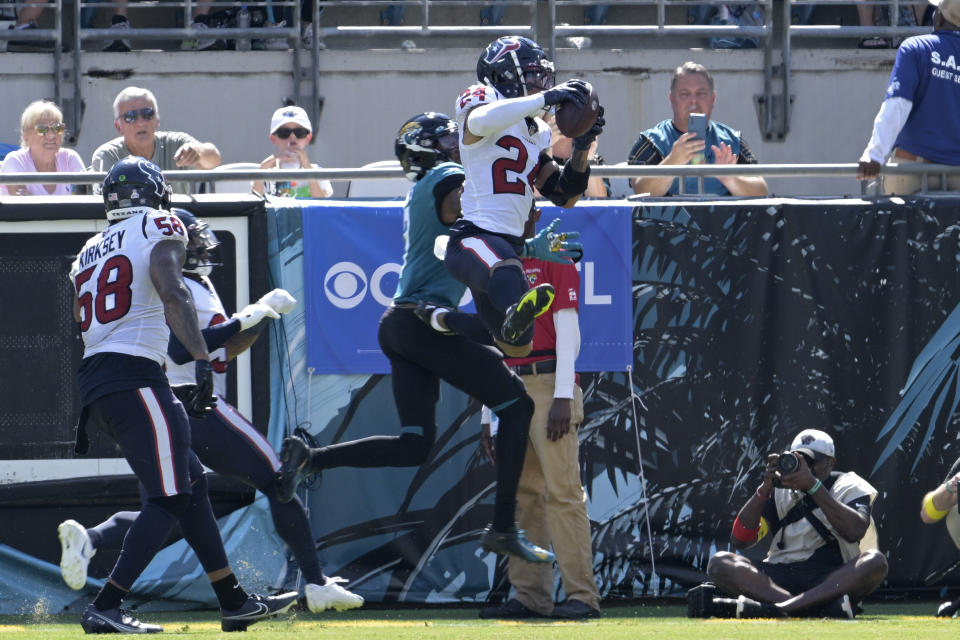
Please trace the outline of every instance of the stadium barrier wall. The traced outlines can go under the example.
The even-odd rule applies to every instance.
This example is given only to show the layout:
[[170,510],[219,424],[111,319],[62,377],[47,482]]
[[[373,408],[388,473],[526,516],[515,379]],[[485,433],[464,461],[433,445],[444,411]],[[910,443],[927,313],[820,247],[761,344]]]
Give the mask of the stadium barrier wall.
[[[766,454],[784,449],[798,430],[815,426],[834,434],[839,469],[855,470],[881,491],[873,512],[891,568],[884,588],[920,592],[925,575],[950,565],[957,554],[943,527],[921,525],[918,514],[921,495],[938,483],[957,454],[954,443],[960,291],[955,272],[960,253],[959,198],[946,196],[907,199],[769,200],[707,202],[655,200],[631,205],[633,352],[631,370],[582,374],[587,416],[580,430],[582,472],[592,524],[596,578],[605,599],[678,594],[702,578],[708,556],[727,545],[733,516],[759,482]],[[504,595],[504,561],[477,551],[477,536],[492,514],[493,470],[478,451],[478,405],[446,385],[438,409],[438,444],[420,469],[334,469],[310,481],[306,495],[321,559],[329,575],[343,575],[367,600],[390,602],[480,602]],[[311,375],[306,366],[306,326],[301,305],[261,339],[269,349],[269,439],[277,446],[286,432],[300,426],[320,444],[398,431],[389,382],[385,375]],[[65,499],[63,504],[7,507],[0,557],[2,613],[35,610],[39,593],[53,612],[87,601],[98,584],[92,580],[87,593],[65,592],[57,570],[55,523],[78,512]],[[264,207],[239,198],[259,232],[251,233],[250,292],[281,285],[298,296],[304,289],[303,215],[323,216],[326,202]],[[272,530],[262,499],[221,519],[225,541],[244,582],[256,586],[296,585],[296,576]],[[210,606],[213,596],[182,541],[164,550],[135,588],[151,607]],[[1,226],[22,233],[2,261],[49,255],[31,235],[63,225],[62,204],[52,217],[41,217],[41,202],[27,215],[0,199]],[[40,361],[35,368],[8,336],[9,356],[24,378],[52,367]],[[23,308],[36,311],[63,293],[32,275],[43,293]],[[43,493],[44,487],[32,483],[2,487],[8,498]],[[39,443],[47,426],[37,425],[10,438]],[[647,501],[642,500],[635,429],[639,431]],[[84,238],[95,226],[95,199],[90,199],[85,220]],[[102,496],[104,511],[127,507],[120,498]],[[236,202],[196,200],[236,212]],[[37,540],[30,550],[12,543],[28,535]],[[61,426],[62,459],[72,460]],[[100,515],[85,511],[84,525],[94,525]],[[7,299],[24,299],[11,283]],[[57,256],[75,252],[66,239]],[[5,408],[8,422],[16,424],[18,414]],[[654,536],[645,534],[648,512]],[[200,215],[217,218],[216,207]]]

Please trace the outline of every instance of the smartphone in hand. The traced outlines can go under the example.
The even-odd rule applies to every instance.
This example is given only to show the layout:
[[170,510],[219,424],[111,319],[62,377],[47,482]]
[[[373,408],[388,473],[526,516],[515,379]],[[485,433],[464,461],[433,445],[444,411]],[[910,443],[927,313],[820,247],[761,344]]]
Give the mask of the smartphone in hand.
[[701,113],[690,113],[688,119],[688,132],[695,134],[697,138],[705,141],[706,139],[708,122],[706,115]]

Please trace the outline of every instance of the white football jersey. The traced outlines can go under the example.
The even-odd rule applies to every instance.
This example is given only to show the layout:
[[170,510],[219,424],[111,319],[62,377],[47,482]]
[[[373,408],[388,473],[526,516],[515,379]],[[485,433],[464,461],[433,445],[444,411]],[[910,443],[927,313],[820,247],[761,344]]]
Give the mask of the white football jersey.
[[[464,218],[484,230],[521,237],[534,197],[533,185],[540,168],[540,152],[549,148],[551,139],[550,127],[539,117],[526,119],[470,145],[464,144],[462,139],[467,113],[476,106],[504,99],[494,88],[477,83],[467,88],[458,98],[455,111],[455,117],[461,133],[460,147],[461,161],[465,174],[464,190],[460,200]],[[535,130],[531,131],[528,121],[534,124]]]
[[118,353],[148,358],[162,364],[167,350],[169,335],[163,304],[150,276],[150,257],[154,246],[161,241],[175,240],[188,245],[187,231],[176,216],[166,211],[143,208],[143,212],[109,226],[105,230],[89,239],[72,264],[70,273],[81,308],[81,326],[86,358],[98,353]]
[[[184,280],[193,298],[198,315],[198,322],[201,329],[217,325],[227,321],[227,316],[218,294],[208,278],[204,275],[202,284],[186,276]],[[167,356],[165,366],[166,374],[170,385],[195,384],[195,365],[193,361],[180,365],[175,363]],[[226,394],[226,377],[227,361],[225,348],[222,347],[210,353],[210,360],[213,367],[215,392],[224,398]]]

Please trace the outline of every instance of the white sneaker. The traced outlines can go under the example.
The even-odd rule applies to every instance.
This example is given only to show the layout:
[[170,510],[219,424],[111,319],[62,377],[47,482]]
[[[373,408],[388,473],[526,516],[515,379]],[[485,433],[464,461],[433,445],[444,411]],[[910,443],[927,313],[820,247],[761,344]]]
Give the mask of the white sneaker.
[[61,573],[64,581],[71,589],[78,590],[83,588],[86,583],[88,566],[91,558],[95,555],[96,550],[93,546],[85,528],[74,520],[68,519],[58,525],[58,535],[61,545]]
[[330,608],[340,611],[359,607],[363,605],[364,601],[363,597],[353,593],[342,587],[337,583],[346,583],[350,581],[340,577],[327,577],[325,585],[319,585],[310,583],[305,586],[305,595],[309,610],[314,613],[319,613]]
[[[212,48],[216,43],[216,39],[206,39],[198,38],[191,40],[183,40],[181,44],[181,50],[206,50]],[[201,31],[206,30],[209,28],[207,24],[195,21],[190,24],[193,29]]]

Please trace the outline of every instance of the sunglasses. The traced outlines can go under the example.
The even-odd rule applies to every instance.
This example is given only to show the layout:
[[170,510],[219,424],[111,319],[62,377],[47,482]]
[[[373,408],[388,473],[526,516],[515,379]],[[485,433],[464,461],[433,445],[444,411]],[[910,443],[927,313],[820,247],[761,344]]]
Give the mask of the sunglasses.
[[279,138],[285,140],[289,138],[291,134],[296,136],[296,138],[301,139],[305,138],[311,133],[308,129],[301,127],[291,129],[289,128],[280,128],[275,131],[275,135]]
[[51,125],[39,124],[35,125],[35,129],[38,134],[42,136],[46,135],[48,132],[52,132],[58,135],[60,135],[64,133],[66,127],[63,123],[59,123],[55,125]]
[[156,116],[156,110],[151,107],[147,107],[137,110],[130,110],[123,113],[121,117],[127,123],[134,123],[138,118],[138,116],[145,121],[150,121]]

